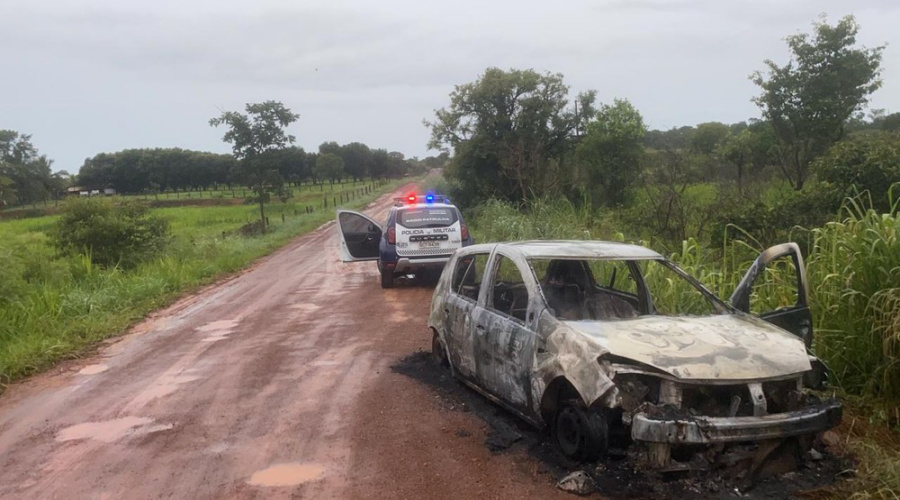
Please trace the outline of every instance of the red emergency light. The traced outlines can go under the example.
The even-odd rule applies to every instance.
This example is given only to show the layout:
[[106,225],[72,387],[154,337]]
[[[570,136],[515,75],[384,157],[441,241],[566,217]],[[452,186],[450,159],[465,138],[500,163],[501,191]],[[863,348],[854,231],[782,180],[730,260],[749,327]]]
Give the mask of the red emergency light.
[[415,194],[409,194],[406,198],[407,202],[411,204],[416,202],[417,198]]

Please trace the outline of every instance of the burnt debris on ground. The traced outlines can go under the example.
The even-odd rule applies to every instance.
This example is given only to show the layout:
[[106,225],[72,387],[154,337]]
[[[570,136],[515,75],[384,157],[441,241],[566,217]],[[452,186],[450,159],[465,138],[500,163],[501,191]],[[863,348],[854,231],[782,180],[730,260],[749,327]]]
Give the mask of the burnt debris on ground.
[[557,452],[546,433],[535,429],[453,378],[449,370],[435,365],[429,352],[418,351],[401,359],[391,367],[393,371],[418,381],[433,390],[439,407],[445,411],[471,412],[485,422],[489,429],[485,444],[493,453],[502,453],[514,450],[524,450],[542,463],[553,477],[558,481],[574,471],[583,470],[592,477],[597,494],[615,498],[764,498],[768,499],[793,498],[828,486],[853,469],[853,464],[848,460],[820,450],[813,454],[814,458],[801,463],[796,470],[748,484],[742,479],[729,478],[720,471],[706,471],[698,470],[670,473],[642,469],[633,453],[617,453],[594,464],[580,464],[570,461]]

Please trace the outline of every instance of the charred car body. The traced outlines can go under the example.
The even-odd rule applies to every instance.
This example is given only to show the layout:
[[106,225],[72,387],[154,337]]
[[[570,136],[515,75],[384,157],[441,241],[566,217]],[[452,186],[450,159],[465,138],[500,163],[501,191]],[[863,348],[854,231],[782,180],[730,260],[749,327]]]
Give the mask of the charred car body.
[[400,275],[432,272],[439,273],[457,248],[473,244],[474,240],[470,234],[459,210],[443,196],[431,194],[420,195],[410,194],[403,198],[396,198],[384,227],[362,213],[338,209],[337,216],[341,241],[341,255],[344,262],[376,260],[381,277],[381,287],[386,288],[393,287],[395,278]]
[[[664,257],[644,247],[617,243],[581,241],[535,241],[477,245],[458,250],[446,267],[433,294],[429,320],[435,357],[467,385],[537,426],[547,426],[563,455],[579,460],[594,460],[609,451],[637,445],[651,466],[664,469],[685,466],[700,450],[721,454],[726,448],[751,443],[761,449],[789,442],[804,451],[816,434],[838,424],[842,407],[834,400],[821,401],[806,388],[822,379],[823,366],[808,351],[813,332],[806,296],[806,277],[799,248],[792,242],[774,247],[761,254],[726,304]],[[758,317],[749,314],[751,291],[767,267],[780,266],[791,273],[795,294],[792,302]]]

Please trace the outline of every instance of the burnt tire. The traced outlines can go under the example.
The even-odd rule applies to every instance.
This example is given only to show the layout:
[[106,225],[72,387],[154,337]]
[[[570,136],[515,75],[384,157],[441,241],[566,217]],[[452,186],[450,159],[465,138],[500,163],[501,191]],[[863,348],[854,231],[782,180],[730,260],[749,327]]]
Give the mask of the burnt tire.
[[553,439],[560,452],[569,459],[577,461],[594,461],[605,455],[608,441],[608,428],[606,420],[602,414],[585,409],[579,400],[569,400],[561,402],[555,415],[552,430]]
[[382,270],[380,274],[381,274],[381,287],[386,289],[394,287],[394,279],[393,272],[388,270]]
[[433,332],[432,349],[432,359],[437,366],[444,367],[449,367],[449,360],[447,359],[446,352],[437,332]]

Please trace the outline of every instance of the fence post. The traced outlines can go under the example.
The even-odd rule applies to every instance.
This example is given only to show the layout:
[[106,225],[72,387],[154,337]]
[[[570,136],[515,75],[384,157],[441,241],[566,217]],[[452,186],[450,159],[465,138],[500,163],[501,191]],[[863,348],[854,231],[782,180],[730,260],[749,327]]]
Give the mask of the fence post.
[[282,221],[284,224],[285,220],[285,216],[283,212],[281,214]]

